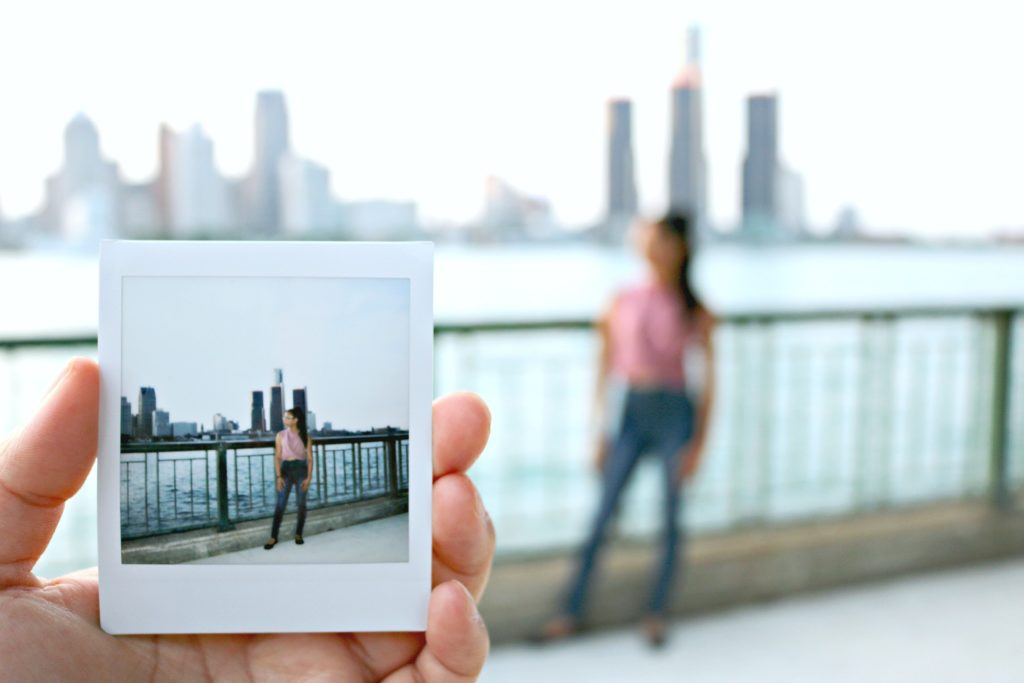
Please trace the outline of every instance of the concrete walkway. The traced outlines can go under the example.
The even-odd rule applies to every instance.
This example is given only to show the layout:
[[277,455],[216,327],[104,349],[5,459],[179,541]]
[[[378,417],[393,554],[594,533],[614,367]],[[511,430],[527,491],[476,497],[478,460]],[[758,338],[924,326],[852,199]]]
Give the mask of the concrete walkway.
[[486,683],[529,681],[533,683],[579,681],[591,683],[708,681],[772,683],[894,681],[941,683],[1024,682],[1024,558],[1011,561],[912,577],[683,620],[673,626],[667,647],[660,651],[649,650],[636,629],[605,632],[543,647],[520,645],[495,648],[480,679]]
[[294,528],[282,527],[279,543],[269,552],[260,547],[215,556],[191,562],[195,564],[281,564],[306,563],[361,563],[406,562],[408,557],[408,514],[402,514],[375,520],[310,536],[304,536],[304,545],[296,545],[293,541]]

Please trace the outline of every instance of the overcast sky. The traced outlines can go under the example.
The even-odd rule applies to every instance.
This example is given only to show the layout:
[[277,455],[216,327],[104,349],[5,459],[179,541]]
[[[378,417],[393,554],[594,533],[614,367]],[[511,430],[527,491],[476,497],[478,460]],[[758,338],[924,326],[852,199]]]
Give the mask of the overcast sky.
[[386,425],[408,428],[409,334],[409,285],[406,279],[133,277],[123,279],[122,392],[137,413],[139,387],[155,387],[158,408],[169,412],[171,421],[198,422],[210,428],[214,413],[220,413],[247,429],[251,426],[251,391],[262,390],[269,425],[269,392],[275,368],[282,368],[287,408],[292,407],[292,389],[306,386],[308,407],[316,416],[318,426],[329,420],[336,429],[366,429]]
[[120,162],[125,178],[140,182],[155,175],[158,125],[163,120],[180,129],[198,120],[215,140],[217,162],[227,175],[240,175],[250,164],[254,99],[257,89],[280,88],[287,94],[295,149],[331,168],[334,190],[343,199],[382,197],[416,200],[428,222],[469,220],[481,211],[485,176],[494,174],[529,192],[549,197],[561,222],[579,225],[598,219],[604,208],[605,102],[612,95],[635,100],[636,152],[640,201],[649,212],[665,207],[670,83],[682,65],[688,23],[703,27],[707,149],[712,219],[728,225],[738,217],[740,168],[744,147],[744,98],[751,92],[774,90],[780,95],[781,152],[785,162],[805,177],[809,220],[819,227],[831,225],[842,206],[854,205],[869,226],[935,235],[981,235],[995,228],[1024,225],[1024,89],[1019,86],[1024,55],[1019,3],[987,1],[712,2],[708,1],[550,2],[526,0],[339,3],[322,0],[294,3],[148,3],[100,1],[6,3],[0,14],[0,202],[7,215],[25,214],[41,202],[44,178],[60,165],[62,128],[78,110],[98,123],[105,153]]

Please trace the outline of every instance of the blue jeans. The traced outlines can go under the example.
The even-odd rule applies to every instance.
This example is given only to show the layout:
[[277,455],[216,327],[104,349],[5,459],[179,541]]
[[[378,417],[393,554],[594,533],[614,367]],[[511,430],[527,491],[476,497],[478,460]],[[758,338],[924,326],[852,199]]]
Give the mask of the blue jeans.
[[281,462],[281,475],[284,481],[282,489],[278,491],[272,529],[271,537],[277,540],[282,519],[286,509],[289,496],[292,486],[296,488],[298,512],[296,535],[301,536],[303,531],[306,514],[306,507],[307,491],[304,491],[302,485],[308,473],[308,468],[305,460],[291,460]]
[[677,552],[685,543],[685,532],[681,532],[676,522],[681,501],[680,487],[676,478],[681,450],[693,433],[694,412],[691,402],[684,393],[665,390],[644,390],[630,389],[626,398],[621,426],[613,441],[605,467],[601,500],[591,532],[583,548],[577,572],[565,605],[567,614],[578,620],[582,617],[586,592],[600,550],[604,542],[606,529],[616,509],[622,493],[641,456],[649,452],[656,454],[663,469],[663,538],[661,563],[657,566],[654,588],[647,608],[651,614],[662,615],[666,610],[672,584]]

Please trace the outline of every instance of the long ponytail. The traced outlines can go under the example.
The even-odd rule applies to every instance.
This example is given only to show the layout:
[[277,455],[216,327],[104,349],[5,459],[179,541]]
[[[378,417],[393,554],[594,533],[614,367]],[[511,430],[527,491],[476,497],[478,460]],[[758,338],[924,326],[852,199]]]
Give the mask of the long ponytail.
[[687,213],[670,212],[658,221],[657,225],[667,233],[683,241],[685,245],[685,254],[681,264],[678,281],[678,286],[684,306],[684,313],[690,316],[695,315],[703,306],[691,287],[690,280],[690,266],[696,244],[693,227],[693,221]]

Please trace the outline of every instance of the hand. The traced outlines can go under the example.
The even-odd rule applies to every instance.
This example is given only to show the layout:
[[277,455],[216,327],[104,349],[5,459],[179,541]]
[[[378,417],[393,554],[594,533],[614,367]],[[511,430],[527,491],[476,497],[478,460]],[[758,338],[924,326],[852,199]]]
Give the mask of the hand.
[[278,475],[276,478],[276,490],[280,492],[281,491],[283,490],[284,486],[284,481],[282,476]]
[[703,439],[693,439],[683,447],[679,457],[676,480],[679,485],[690,482],[698,469],[701,453],[703,449]]
[[308,492],[308,490],[310,483],[310,478],[306,478],[302,483],[302,491],[304,492]]
[[96,569],[86,570],[52,581],[31,574],[60,517],[63,504],[82,484],[94,463],[97,446],[99,372],[95,362],[79,359],[71,362],[32,421],[0,447],[0,658],[4,680],[78,680],[85,676],[95,680],[263,680],[426,681],[463,681],[475,679],[484,664],[490,641],[475,604],[485,589],[493,556],[494,531],[480,498],[465,472],[486,445],[490,418],[484,403],[471,394],[455,394],[434,403],[433,582],[426,633],[111,636],[99,629]]

